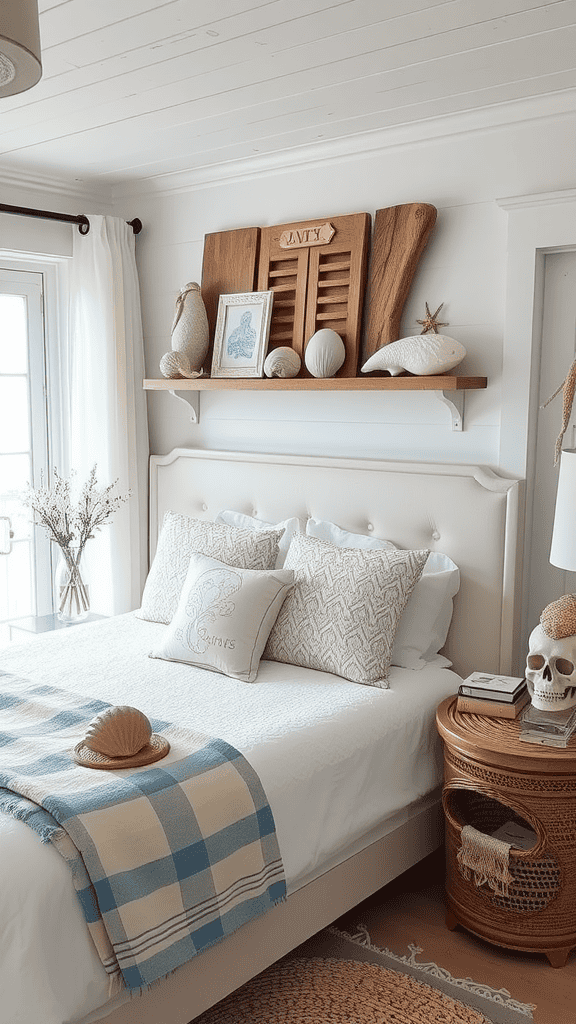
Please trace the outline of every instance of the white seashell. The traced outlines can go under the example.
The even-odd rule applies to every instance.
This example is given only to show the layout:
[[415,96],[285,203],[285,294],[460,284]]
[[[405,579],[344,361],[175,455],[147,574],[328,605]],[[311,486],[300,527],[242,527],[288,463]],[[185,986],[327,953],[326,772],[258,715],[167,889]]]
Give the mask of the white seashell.
[[182,289],[177,297],[175,315],[171,331],[171,349],[185,356],[189,370],[200,372],[208,351],[209,343],[209,328],[206,310],[200,291],[199,285],[195,282],[190,282]]
[[454,368],[466,355],[466,349],[457,340],[438,334],[426,334],[400,339],[384,346],[371,356],[361,368],[364,373],[376,370],[387,370],[393,377],[405,371],[418,375],[429,375],[440,374]]
[[191,370],[189,361],[183,352],[168,352],[162,358],[159,365],[163,376],[170,379],[183,377],[188,378],[194,378],[200,376],[202,371]]
[[301,366],[301,359],[297,352],[293,349],[287,346],[281,346],[272,350],[268,355],[264,363],[264,372],[267,377],[290,378],[295,377],[298,373]]
[[83,742],[88,749],[112,757],[132,756],[149,743],[152,735],[152,729],[147,716],[137,709],[129,706],[113,706],[98,715],[90,722]]
[[328,328],[324,328],[317,331],[310,339],[306,347],[304,358],[305,364],[310,373],[317,378],[328,378],[334,376],[345,360],[346,352],[342,338],[334,331]]

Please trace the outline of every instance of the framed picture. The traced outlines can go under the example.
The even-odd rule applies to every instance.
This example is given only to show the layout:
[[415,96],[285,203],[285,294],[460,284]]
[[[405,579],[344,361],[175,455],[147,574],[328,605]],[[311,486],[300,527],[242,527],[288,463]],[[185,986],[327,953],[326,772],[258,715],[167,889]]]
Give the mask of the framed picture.
[[262,377],[264,360],[269,336],[273,294],[272,290],[259,292],[227,294],[220,295],[215,333],[211,376],[218,378]]

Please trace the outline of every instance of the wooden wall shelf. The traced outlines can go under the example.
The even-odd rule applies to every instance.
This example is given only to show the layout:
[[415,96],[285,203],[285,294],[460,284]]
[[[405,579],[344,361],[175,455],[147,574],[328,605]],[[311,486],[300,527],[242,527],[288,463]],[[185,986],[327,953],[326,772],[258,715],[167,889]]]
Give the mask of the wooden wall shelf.
[[190,390],[194,391],[211,390],[262,390],[266,391],[283,390],[297,391],[312,390],[332,390],[336,391],[349,390],[456,390],[485,389],[487,385],[487,378],[474,376],[452,376],[448,375],[426,376],[407,376],[388,377],[281,378],[219,378],[203,377],[188,379],[173,378],[153,379],[144,379],[144,390]]
[[404,375],[394,377],[384,376],[317,378],[212,378],[207,376],[189,379],[144,379],[143,386],[145,390],[166,391],[186,401],[191,406],[193,422],[198,422],[197,395],[199,391],[216,390],[294,391],[433,391],[449,407],[453,430],[463,430],[463,392],[467,390],[479,390],[487,388],[487,378],[478,376],[455,376],[443,374],[434,376],[422,376]]

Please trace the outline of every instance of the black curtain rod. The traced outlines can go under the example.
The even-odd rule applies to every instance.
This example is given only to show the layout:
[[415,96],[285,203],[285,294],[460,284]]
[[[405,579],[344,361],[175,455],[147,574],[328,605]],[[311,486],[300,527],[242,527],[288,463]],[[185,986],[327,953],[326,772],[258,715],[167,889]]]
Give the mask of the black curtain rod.
[[[0,212],[23,216],[27,216],[73,223],[77,224],[81,234],[86,235],[90,229],[90,223],[88,218],[84,215],[70,215],[4,204],[0,204]],[[133,228],[134,234],[138,234],[142,229],[142,223],[138,217],[127,223]]]

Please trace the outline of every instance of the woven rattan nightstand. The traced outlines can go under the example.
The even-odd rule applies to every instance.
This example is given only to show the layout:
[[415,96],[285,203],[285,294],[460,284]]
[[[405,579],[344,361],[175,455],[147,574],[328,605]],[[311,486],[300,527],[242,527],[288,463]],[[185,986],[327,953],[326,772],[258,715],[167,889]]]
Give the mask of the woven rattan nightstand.
[[[545,953],[553,967],[562,967],[576,943],[576,735],[565,749],[520,742],[519,722],[457,712],[455,696],[445,700],[437,710],[437,726],[444,743],[444,777],[443,800],[446,824],[446,923],[451,930],[459,924],[479,937],[508,948]],[[456,856],[461,845],[461,830],[466,824],[489,835],[510,819],[534,830],[535,844],[527,850],[510,849],[510,872],[513,878],[507,898],[497,894],[486,885],[477,886],[462,875]]]

